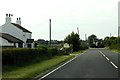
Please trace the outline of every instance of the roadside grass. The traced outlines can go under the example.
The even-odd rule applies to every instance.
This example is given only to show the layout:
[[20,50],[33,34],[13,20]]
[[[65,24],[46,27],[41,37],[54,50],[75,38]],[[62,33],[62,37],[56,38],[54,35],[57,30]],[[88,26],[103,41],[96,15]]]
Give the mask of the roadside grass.
[[120,53],[120,50],[112,49],[112,51],[116,53]]
[[[17,67],[15,68],[14,66],[15,70],[3,73],[2,76],[2,78],[13,78],[17,79],[22,78],[33,78],[38,75],[46,71],[59,64],[74,57],[73,55],[65,55],[61,56],[58,56],[54,57],[51,59],[40,62],[38,62],[38,63],[23,67]],[[11,66],[10,68],[12,68]]]
[[41,74],[43,74],[56,66],[60,64],[65,62],[66,61],[70,60],[71,59],[77,55],[81,53],[83,53],[84,49],[83,51],[81,51],[70,53],[72,54],[76,54],[74,55],[68,55],[56,56],[50,59],[35,63],[32,64],[27,66],[18,67],[12,66],[14,67],[10,66],[7,66],[8,71],[3,72],[2,77],[2,78],[8,80],[6,79],[13,78],[16,80],[19,79],[17,80],[21,79],[24,80],[22,79],[29,80]]
[[2,73],[0,73],[0,80],[2,80]]
[[112,49],[108,48],[106,49],[113,51],[111,52],[120,53],[120,50],[118,49]]
[[80,50],[77,52],[70,53],[73,54],[79,54],[84,52],[84,50]]

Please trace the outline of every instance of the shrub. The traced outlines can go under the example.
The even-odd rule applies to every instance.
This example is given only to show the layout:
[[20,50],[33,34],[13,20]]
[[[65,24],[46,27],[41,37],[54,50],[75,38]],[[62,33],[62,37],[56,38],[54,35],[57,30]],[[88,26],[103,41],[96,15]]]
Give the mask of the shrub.
[[84,45],[80,45],[80,50],[84,50],[88,49],[88,46]]
[[59,54],[58,49],[56,48],[48,48],[48,56],[51,57],[52,57]]

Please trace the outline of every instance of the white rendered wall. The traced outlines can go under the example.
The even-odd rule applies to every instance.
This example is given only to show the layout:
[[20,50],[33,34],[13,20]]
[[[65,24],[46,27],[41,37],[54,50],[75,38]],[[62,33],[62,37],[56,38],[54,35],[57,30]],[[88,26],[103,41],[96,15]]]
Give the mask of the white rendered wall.
[[25,43],[27,39],[31,39],[31,33],[29,33],[23,32],[23,40]]
[[[14,43],[9,43],[6,39],[0,37],[1,42],[0,42],[0,46],[14,46]],[[2,42],[2,43],[1,43]]]
[[2,32],[0,33],[6,33],[11,35],[23,41],[24,41],[25,44],[27,39],[31,39],[31,33],[24,32],[20,29],[13,25],[8,23],[7,23],[1,26],[2,28]]
[[22,40],[23,40],[22,38],[23,34],[22,36],[23,33],[22,30],[21,30],[13,25],[11,24],[5,24],[3,25],[2,26],[2,33],[6,33],[11,35]]
[[[5,25],[4,23],[1,27],[0,25],[0,33],[6,33],[11,35],[23,41],[24,42],[23,47],[26,47],[26,41],[27,39],[31,39],[31,33],[25,32],[23,32],[23,31],[12,24],[11,23],[11,17],[6,16],[5,20],[6,18]],[[18,46],[18,44],[15,45]]]

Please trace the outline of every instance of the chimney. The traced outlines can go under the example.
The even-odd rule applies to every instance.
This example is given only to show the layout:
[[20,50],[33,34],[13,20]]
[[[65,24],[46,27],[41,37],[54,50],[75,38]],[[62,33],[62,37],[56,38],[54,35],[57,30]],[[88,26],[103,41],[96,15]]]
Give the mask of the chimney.
[[6,14],[6,23],[9,24],[11,23],[11,16],[13,15],[10,14]]
[[17,18],[16,23],[17,24],[21,25],[21,18],[19,18],[21,17]]

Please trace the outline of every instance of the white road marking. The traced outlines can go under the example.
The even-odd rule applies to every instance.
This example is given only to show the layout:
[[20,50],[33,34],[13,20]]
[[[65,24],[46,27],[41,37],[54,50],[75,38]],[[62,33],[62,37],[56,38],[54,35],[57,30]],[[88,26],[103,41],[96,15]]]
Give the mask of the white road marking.
[[46,77],[54,72],[64,66],[72,61],[81,55],[85,53],[81,53],[81,54],[77,56],[65,63],[55,69],[51,71],[45,75],[43,76],[39,79],[37,80],[40,80]]
[[109,62],[116,68],[118,68],[113,62]]
[[98,50],[104,57],[106,57],[102,52]]
[[109,58],[106,57],[106,58],[109,62]]
[[109,62],[110,61],[110,62],[116,69],[119,68],[115,65],[116,64],[111,61],[110,60],[109,58],[104,55],[104,53],[99,50],[98,50]]
[[104,54],[102,55],[105,57],[106,57]]

